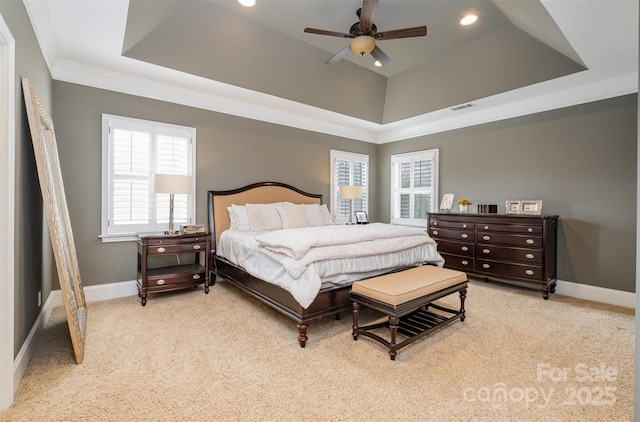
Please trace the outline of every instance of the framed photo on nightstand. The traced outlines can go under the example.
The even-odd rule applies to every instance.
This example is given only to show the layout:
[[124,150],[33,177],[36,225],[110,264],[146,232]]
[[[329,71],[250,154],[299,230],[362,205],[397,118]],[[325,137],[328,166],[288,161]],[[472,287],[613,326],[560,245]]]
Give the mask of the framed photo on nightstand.
[[364,211],[355,211],[354,214],[355,214],[356,224],[367,224],[369,223],[367,215],[368,214]]

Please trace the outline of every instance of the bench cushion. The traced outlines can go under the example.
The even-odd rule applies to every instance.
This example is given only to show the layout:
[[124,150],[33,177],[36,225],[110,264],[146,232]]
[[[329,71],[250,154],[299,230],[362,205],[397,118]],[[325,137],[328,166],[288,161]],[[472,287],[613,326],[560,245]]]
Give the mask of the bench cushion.
[[361,295],[395,306],[463,282],[467,281],[466,273],[454,270],[427,265],[359,281],[352,284],[352,291]]

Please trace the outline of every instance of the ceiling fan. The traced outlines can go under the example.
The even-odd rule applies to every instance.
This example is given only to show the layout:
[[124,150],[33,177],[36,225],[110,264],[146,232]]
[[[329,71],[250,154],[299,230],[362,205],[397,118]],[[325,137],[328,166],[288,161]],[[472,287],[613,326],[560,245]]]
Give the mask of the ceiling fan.
[[349,33],[345,33],[312,28],[305,28],[303,32],[307,33],[332,36],[352,39],[349,45],[326,61],[325,64],[334,64],[347,55],[350,50],[357,54],[362,55],[371,54],[381,65],[385,66],[391,64],[391,60],[376,44],[376,40],[384,40],[413,37],[426,36],[428,27],[424,26],[393,30],[381,32],[377,32],[377,28],[373,21],[379,0],[363,0],[361,7],[357,9],[356,13],[359,18],[359,22],[354,23],[350,28]]

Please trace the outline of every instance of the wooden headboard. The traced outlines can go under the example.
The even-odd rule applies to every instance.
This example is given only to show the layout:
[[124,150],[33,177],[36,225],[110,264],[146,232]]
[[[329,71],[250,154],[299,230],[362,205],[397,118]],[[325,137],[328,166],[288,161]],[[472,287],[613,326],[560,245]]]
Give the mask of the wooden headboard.
[[233,204],[237,205],[254,204],[261,204],[285,201],[297,204],[322,204],[322,194],[314,194],[308,193],[286,184],[277,182],[262,182],[249,185],[238,189],[223,191],[208,191],[208,217],[209,231],[213,234],[214,244],[214,248],[218,243],[220,235],[222,232],[230,227],[230,220],[227,207]]

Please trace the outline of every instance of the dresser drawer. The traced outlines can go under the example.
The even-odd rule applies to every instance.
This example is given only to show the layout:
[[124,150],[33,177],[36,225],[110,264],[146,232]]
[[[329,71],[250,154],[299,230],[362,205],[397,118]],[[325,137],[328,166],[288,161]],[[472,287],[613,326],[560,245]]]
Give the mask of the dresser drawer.
[[471,257],[464,257],[442,253],[443,258],[446,260],[444,265],[446,268],[455,269],[466,272],[467,271],[472,271],[474,267],[474,259]]
[[480,259],[477,259],[475,263],[475,270],[484,273],[490,273],[497,276],[514,277],[533,280],[542,280],[543,276],[542,266],[531,265],[499,262]]
[[508,234],[489,232],[478,232],[477,237],[477,242],[480,243],[501,244],[519,246],[523,246],[537,248],[543,247],[542,236],[534,236],[522,235]]
[[433,220],[433,218],[430,222],[430,226],[433,228],[439,227],[440,228],[449,228],[460,229],[475,230],[475,224],[468,222],[451,221],[443,220]]
[[441,253],[453,254],[458,255],[474,257],[474,243],[467,243],[450,241],[442,240],[437,240],[437,250]]
[[496,260],[516,261],[524,263],[539,264],[543,264],[543,251],[540,249],[531,249],[507,247],[484,244],[478,246],[477,254],[478,258],[484,258]]
[[505,224],[483,223],[477,223],[477,231],[488,231],[509,233],[520,234],[534,234],[541,235],[543,231],[543,227],[539,225],[521,225]]
[[193,243],[183,244],[177,243],[157,245],[149,245],[148,250],[148,255],[155,255],[172,254],[179,253],[205,251],[206,249],[206,242],[205,241],[198,243]]
[[458,230],[435,228],[431,227],[429,231],[430,236],[434,238],[445,239],[461,240],[468,241],[475,241],[475,234],[473,230]]

